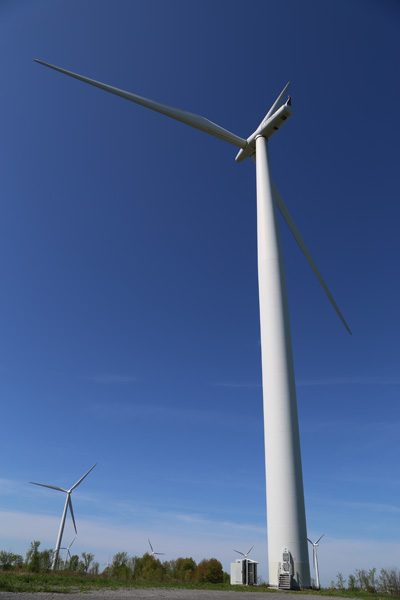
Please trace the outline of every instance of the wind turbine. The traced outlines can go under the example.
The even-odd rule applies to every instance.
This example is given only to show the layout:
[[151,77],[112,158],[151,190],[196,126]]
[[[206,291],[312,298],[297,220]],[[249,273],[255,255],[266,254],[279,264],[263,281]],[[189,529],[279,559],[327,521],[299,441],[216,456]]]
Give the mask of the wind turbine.
[[68,559],[68,555],[71,559],[71,553],[69,550],[76,539],[76,535],[72,541],[69,546],[65,547],[66,546],[60,546],[60,550],[65,550],[67,551],[65,554],[65,558],[66,562]]
[[64,508],[62,516],[57,540],[56,547],[54,551],[53,560],[51,567],[52,570],[54,570],[57,564],[64,529],[68,507],[69,507],[75,531],[77,534],[77,530],[72,506],[71,495],[72,491],[80,484],[96,465],[97,463],[94,465],[68,490],[55,486],[48,485],[34,482],[29,482],[29,483],[57,490],[63,492],[67,494]]
[[254,544],[247,553],[243,553],[234,549],[234,551],[242,555],[246,560],[248,556],[251,551],[254,547]]
[[60,551],[62,549],[67,550],[66,555],[65,563],[66,562],[68,561],[68,555],[70,559],[71,557],[70,549],[74,542],[76,538],[76,536],[69,545],[68,547],[60,547]]
[[262,368],[266,475],[269,573],[269,585],[278,588],[283,566],[292,565],[291,588],[309,588],[311,584],[307,542],[306,522],[297,406],[288,304],[283,257],[277,211],[277,206],[333,306],[347,330],[351,333],[304,242],[272,178],[268,146],[268,141],[292,115],[291,98],[286,99],[289,83],[285,87],[255,131],[246,139],[239,137],[205,118],[131,93],[35,59],[38,63],[182,122],[240,148],[235,161],[240,162],[251,156],[256,164],[258,267]]
[[149,539],[148,540],[151,550],[151,554],[154,558],[156,554],[157,555],[163,555],[166,553],[162,553],[156,552],[154,551],[151,543]]
[[313,559],[316,576],[316,585],[317,589],[320,589],[319,570],[318,565],[317,552],[317,548],[319,544],[319,542],[322,538],[324,535],[323,533],[318,539],[316,542],[312,542],[309,538],[307,538],[313,548]]

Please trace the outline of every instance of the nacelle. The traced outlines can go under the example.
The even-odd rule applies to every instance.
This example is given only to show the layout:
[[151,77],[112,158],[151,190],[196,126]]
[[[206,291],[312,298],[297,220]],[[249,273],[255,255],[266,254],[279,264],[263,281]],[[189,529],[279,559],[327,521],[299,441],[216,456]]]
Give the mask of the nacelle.
[[245,148],[240,150],[236,157],[236,162],[240,162],[252,155],[255,151],[255,141],[258,136],[262,136],[268,139],[270,139],[283,124],[292,114],[292,110],[289,101],[281,107],[270,117],[262,122],[257,129],[247,140],[247,144]]

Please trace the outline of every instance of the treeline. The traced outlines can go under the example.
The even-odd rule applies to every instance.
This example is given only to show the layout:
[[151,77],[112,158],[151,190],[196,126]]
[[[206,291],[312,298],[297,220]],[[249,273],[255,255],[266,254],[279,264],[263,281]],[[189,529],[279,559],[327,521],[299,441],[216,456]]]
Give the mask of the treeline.
[[336,581],[331,581],[330,590],[345,590],[366,592],[371,593],[394,594],[400,594],[400,572],[398,568],[394,567],[387,569],[382,568],[378,575],[376,567],[368,570],[356,569],[355,574],[348,575],[347,582],[342,573],[339,572],[336,577]]
[[[180,558],[162,562],[150,554],[146,553],[141,557],[134,556],[130,557],[127,552],[119,552],[113,556],[112,560],[102,571],[101,575],[105,577],[140,581],[169,582],[224,583],[229,582],[229,575],[223,572],[222,564],[216,558],[204,559],[198,564],[191,558]],[[32,541],[25,558],[20,555],[5,551],[0,551],[0,568],[4,571],[25,571],[39,573],[49,572],[53,559],[53,550],[48,549],[40,550],[40,541]],[[94,560],[94,554],[83,552],[80,556],[72,554],[65,560],[59,558],[56,570],[85,575],[100,575],[100,563]]]

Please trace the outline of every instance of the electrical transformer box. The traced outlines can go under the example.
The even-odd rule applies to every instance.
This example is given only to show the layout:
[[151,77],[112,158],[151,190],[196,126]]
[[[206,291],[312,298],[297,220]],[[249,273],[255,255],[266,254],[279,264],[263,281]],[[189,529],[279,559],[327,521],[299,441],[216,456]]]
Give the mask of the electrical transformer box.
[[231,579],[230,581],[231,585],[256,585],[257,581],[257,568],[258,562],[252,560],[246,559],[238,559],[233,563],[231,563]]

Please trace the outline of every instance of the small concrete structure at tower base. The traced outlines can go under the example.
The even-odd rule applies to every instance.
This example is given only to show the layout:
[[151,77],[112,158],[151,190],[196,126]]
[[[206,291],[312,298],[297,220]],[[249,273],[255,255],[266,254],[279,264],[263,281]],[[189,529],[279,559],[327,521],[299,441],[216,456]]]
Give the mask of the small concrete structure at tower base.
[[248,559],[238,559],[233,563],[231,563],[231,577],[230,581],[231,585],[257,585],[257,568],[258,562]]

